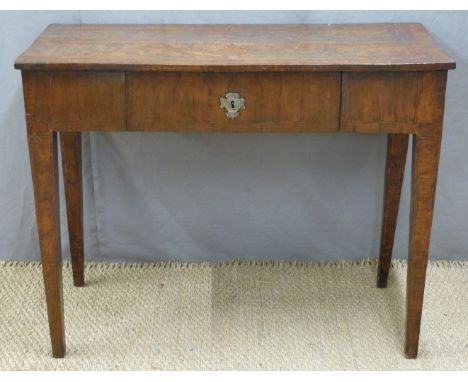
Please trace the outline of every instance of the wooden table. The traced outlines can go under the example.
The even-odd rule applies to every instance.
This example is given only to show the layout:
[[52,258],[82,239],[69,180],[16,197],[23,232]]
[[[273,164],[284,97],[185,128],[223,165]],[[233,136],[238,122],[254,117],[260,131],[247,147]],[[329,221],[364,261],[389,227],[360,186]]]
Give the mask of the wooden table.
[[57,157],[57,131],[60,136],[74,285],[84,285],[83,262],[83,223],[80,133],[84,131],[260,132],[265,133],[387,133],[388,139],[381,242],[377,287],[386,288],[391,257],[409,136],[413,135],[410,229],[407,287],[405,355],[415,359],[417,353],[443,121],[447,71],[455,68],[455,63],[435,42],[421,24],[356,24],[352,25],[50,25],[26,52],[17,59],[14,67],[22,71],[27,131],[53,357],[63,357],[65,353]]

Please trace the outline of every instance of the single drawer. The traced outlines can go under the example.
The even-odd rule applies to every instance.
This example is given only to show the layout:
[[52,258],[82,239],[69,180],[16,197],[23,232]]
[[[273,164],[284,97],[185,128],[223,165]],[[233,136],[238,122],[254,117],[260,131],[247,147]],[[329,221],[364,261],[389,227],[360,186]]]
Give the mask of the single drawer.
[[339,128],[339,115],[341,74],[336,72],[308,73],[290,72],[282,73],[184,73],[162,72],[158,73],[135,72],[127,74],[127,130],[193,132],[336,132]]
[[35,109],[29,113],[37,121],[46,123],[50,130],[71,131],[121,131],[126,129],[125,90],[125,73],[87,72],[37,72],[27,76],[28,91],[34,98]]
[[444,105],[447,71],[434,71],[432,72],[387,72],[365,73],[343,73],[342,85],[341,132],[376,133],[415,133],[422,125],[441,122],[443,117],[443,109],[432,105]]

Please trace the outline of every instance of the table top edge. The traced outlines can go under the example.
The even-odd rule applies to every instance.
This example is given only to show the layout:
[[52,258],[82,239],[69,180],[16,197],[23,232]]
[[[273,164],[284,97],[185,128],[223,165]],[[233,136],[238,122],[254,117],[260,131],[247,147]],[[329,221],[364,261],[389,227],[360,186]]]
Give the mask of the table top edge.
[[[14,64],[15,69],[34,71],[167,71],[198,72],[276,72],[301,71],[305,72],[324,71],[427,71],[456,69],[456,63],[438,43],[421,23],[363,23],[343,24],[338,24],[50,24],[38,37],[16,60]],[[246,55],[238,54],[221,61],[217,56],[213,61],[208,55],[196,58],[189,55],[182,59],[170,51],[174,45],[180,49],[177,45],[184,38],[172,33],[192,29],[209,30],[213,29],[223,33],[227,40],[219,44],[224,47],[231,43],[229,32],[244,33],[244,28],[260,31],[282,31],[291,32],[290,38],[296,35],[306,39],[301,41],[305,44],[321,44],[322,50],[316,53],[322,53],[328,49],[346,49],[346,43],[338,39],[330,41],[326,40],[317,42],[307,34],[311,30],[324,31],[350,29],[362,33],[370,31],[370,42],[359,40],[353,42],[355,47],[362,43],[364,51],[370,43],[372,49],[378,48],[378,41],[372,40],[372,33],[385,30],[394,50],[398,45],[399,33],[412,33],[416,43],[421,43],[422,47],[418,55],[411,56],[405,55],[391,59],[384,55],[379,56],[360,57],[353,61],[347,61],[351,57],[336,54],[336,60],[326,55],[318,59],[301,56],[301,54],[293,51],[290,56],[266,57],[264,63],[260,44],[266,37],[261,33],[254,38],[255,48],[259,47],[259,51],[250,51]],[[120,33],[119,29],[148,32],[147,29],[165,33],[163,37],[174,36],[175,42],[161,42],[169,47],[167,55],[161,59],[151,56],[143,57],[139,63],[128,57],[113,56],[108,61],[104,51],[98,59],[91,54],[75,57],[65,56],[60,58],[61,51],[57,47],[64,49],[67,43],[67,33],[64,38],[58,31],[70,31],[75,34],[77,29],[93,34],[94,28]],[[46,43],[54,44],[55,51],[48,55],[41,52]],[[238,37],[234,34],[234,42],[250,43],[250,39],[243,36]],[[345,48],[334,48],[334,42],[345,46]],[[314,47],[310,47],[306,53],[315,53]],[[106,45],[105,36],[100,43]]]

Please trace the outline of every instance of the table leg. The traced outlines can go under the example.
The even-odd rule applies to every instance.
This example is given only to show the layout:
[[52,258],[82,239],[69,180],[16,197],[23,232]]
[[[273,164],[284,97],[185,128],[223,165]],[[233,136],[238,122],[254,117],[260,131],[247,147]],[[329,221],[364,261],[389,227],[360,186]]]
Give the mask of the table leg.
[[400,201],[401,190],[403,181],[407,154],[409,134],[388,134],[384,194],[383,213],[381,235],[380,255],[378,264],[377,283],[377,287],[382,288],[387,287],[387,283],[392,254],[396,225]]
[[441,140],[441,127],[431,131],[413,134],[413,147],[410,222],[410,233],[407,278],[407,298],[405,354],[407,358],[417,358],[419,338],[427,264],[436,187]]
[[69,237],[70,248],[74,286],[84,286],[84,254],[83,231],[82,175],[81,170],[81,132],[61,132],[60,137],[62,162],[64,181],[64,188],[66,200]]
[[57,134],[53,132],[33,133],[28,132],[28,142],[35,201],[42,265],[48,316],[52,347],[53,357],[63,357],[65,352],[62,275],[62,268],[60,234],[59,203],[57,154]]

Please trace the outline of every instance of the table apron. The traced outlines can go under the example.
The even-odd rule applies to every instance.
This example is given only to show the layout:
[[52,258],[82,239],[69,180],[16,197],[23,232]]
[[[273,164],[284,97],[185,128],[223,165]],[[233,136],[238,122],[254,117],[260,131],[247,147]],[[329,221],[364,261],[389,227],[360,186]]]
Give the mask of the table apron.
[[[173,72],[60,72],[22,71],[28,128],[39,131],[123,131],[257,133],[418,133],[420,129],[442,122],[444,107],[433,107],[444,104],[447,71],[407,72],[291,72],[269,73],[195,73]],[[230,93],[238,93],[245,105],[231,118],[220,104],[220,99]]]

